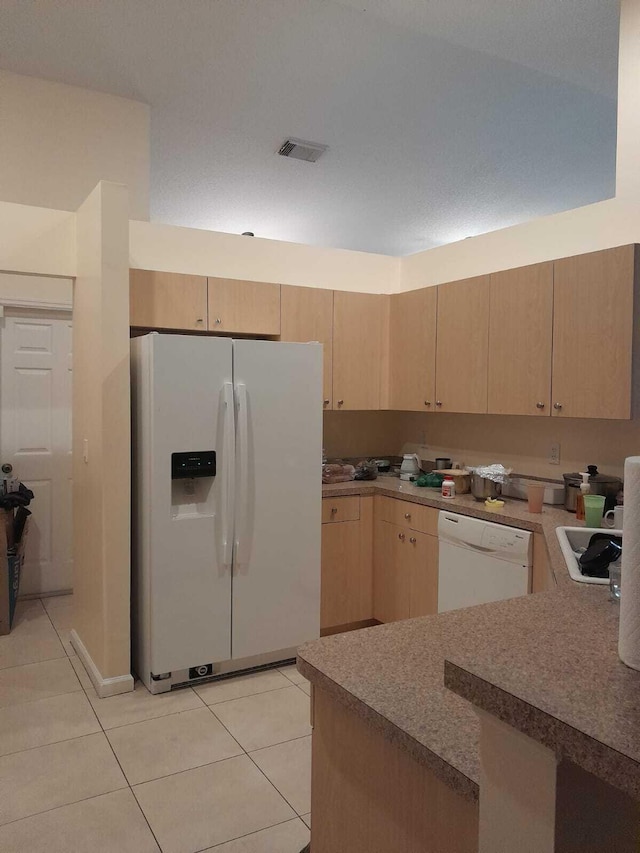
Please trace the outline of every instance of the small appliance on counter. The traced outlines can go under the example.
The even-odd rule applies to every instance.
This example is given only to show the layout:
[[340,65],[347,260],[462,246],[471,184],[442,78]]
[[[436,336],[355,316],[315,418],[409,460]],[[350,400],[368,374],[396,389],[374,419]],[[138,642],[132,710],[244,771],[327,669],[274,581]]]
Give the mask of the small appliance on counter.
[[[622,480],[618,477],[599,473],[596,465],[588,465],[586,470],[589,474],[588,482],[590,494],[601,495],[605,496],[605,512],[615,507],[617,497],[623,486]],[[577,499],[583,479],[580,472],[564,473],[564,507],[571,512],[576,512]]]
[[400,478],[404,480],[412,480],[417,478],[420,473],[420,461],[418,455],[414,453],[412,454],[404,454],[402,463],[400,469]]

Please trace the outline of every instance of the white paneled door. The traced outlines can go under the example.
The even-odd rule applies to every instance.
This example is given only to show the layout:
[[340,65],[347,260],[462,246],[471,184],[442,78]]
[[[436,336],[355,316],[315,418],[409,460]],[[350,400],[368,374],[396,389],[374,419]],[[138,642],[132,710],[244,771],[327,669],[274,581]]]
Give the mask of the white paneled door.
[[32,513],[20,594],[43,593],[70,589],[72,585],[71,426],[71,377],[72,327],[70,314],[59,312],[18,311],[5,315],[0,328],[0,462],[13,465],[14,474],[35,493],[30,509]]

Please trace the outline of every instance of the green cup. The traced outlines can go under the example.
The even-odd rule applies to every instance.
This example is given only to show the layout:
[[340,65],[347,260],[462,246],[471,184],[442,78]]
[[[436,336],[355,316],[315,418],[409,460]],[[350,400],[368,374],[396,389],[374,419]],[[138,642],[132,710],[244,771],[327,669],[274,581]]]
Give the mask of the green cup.
[[594,495],[588,494],[584,496],[585,516],[585,526],[588,528],[600,528],[605,504],[605,497],[601,495]]

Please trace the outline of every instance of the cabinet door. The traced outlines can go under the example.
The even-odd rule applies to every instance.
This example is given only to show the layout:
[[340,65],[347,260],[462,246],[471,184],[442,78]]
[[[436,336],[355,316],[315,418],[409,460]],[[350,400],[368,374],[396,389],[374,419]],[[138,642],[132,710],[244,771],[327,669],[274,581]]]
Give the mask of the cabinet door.
[[410,562],[411,584],[409,616],[416,617],[436,614],[438,610],[438,539],[434,536],[414,532],[408,537],[407,558]]
[[383,329],[388,296],[334,291],[333,356],[333,408],[347,410],[376,410],[380,408],[383,352]]
[[490,276],[482,276],[438,286],[436,377],[436,410],[446,412],[487,413],[487,378],[490,282]]
[[207,277],[134,269],[130,269],[130,325],[136,327],[198,330],[205,331],[207,327]]
[[209,330],[237,334],[275,336],[280,334],[280,284],[208,277],[208,304]]
[[325,409],[332,409],[332,360],[333,338],[333,291],[319,288],[281,286],[281,341],[300,342],[317,341],[323,344],[323,405]]
[[399,294],[390,296],[389,371],[389,408],[393,410],[435,411],[436,320],[437,302],[437,287],[431,287]]
[[326,632],[332,628],[371,620],[373,611],[372,604],[373,583],[372,576],[372,539],[373,497],[361,498],[360,520],[326,523],[322,525],[321,614],[321,630]]
[[554,261],[554,303],[552,393],[552,415],[558,417],[628,419],[631,415],[631,377],[633,324],[634,246],[626,246]]
[[410,613],[411,581],[411,556],[408,549],[410,533],[398,526],[385,521],[377,521],[376,538],[376,552],[374,564],[373,595],[373,617],[383,623],[408,618]]
[[550,408],[553,311],[553,263],[541,264],[491,274],[490,295],[490,315],[488,360],[488,412],[495,414],[548,416]]

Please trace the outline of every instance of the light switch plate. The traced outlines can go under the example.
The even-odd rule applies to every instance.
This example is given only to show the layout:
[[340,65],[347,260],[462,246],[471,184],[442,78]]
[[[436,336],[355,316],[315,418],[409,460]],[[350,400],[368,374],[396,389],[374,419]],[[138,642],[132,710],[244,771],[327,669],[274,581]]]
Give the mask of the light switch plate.
[[553,443],[550,448],[549,459],[549,464],[556,465],[560,465],[560,454],[561,448],[560,443]]

